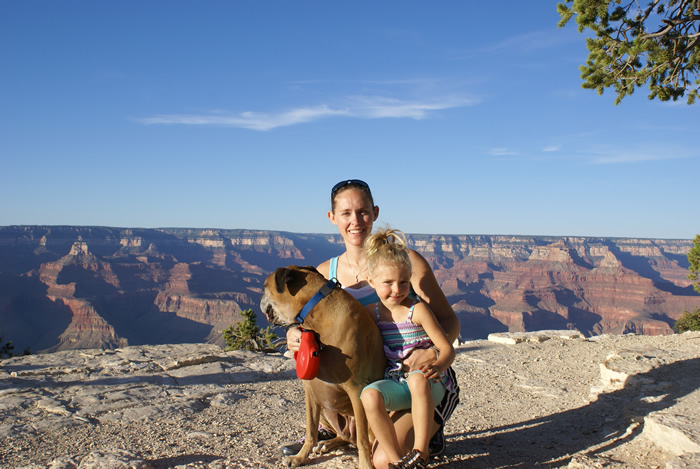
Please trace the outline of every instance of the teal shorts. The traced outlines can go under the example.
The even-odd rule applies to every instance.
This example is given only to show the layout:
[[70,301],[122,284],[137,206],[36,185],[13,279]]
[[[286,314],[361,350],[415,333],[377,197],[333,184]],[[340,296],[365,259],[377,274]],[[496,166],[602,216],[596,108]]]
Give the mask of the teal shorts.
[[[394,411],[407,409],[411,409],[411,396],[407,378],[398,382],[391,379],[385,379],[374,382],[365,387],[363,391],[369,388],[377,389],[382,395],[385,403],[385,407],[387,411]],[[434,405],[437,406],[441,401],[446,391],[445,385],[440,381],[437,382],[429,381]],[[415,370],[408,374],[423,373],[419,370]]]

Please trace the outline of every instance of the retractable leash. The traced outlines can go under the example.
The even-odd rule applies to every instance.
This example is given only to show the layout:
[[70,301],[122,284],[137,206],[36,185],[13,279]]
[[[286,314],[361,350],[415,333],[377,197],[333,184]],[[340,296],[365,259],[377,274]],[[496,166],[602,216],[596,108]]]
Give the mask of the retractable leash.
[[[299,350],[293,354],[296,361],[296,370],[298,378],[306,380],[313,380],[317,375],[320,364],[320,354],[321,348],[316,339],[314,332],[300,327],[302,334]],[[331,293],[335,288],[340,286],[336,279],[331,279],[328,283],[323,286],[306,304],[295,319],[301,324],[310,312],[320,301]]]
[[298,378],[306,380],[312,380],[317,376],[320,364],[320,347],[315,337],[314,332],[300,328],[302,333],[299,350],[293,354],[296,361],[296,371]]

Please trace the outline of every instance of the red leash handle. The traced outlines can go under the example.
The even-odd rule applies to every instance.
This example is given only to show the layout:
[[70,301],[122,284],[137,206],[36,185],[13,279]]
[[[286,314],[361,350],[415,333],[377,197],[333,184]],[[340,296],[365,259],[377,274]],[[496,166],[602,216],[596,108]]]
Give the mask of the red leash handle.
[[301,329],[302,335],[300,342],[300,346],[298,351],[293,353],[296,361],[296,370],[298,378],[306,380],[312,380],[317,376],[320,363],[320,348],[313,331]]

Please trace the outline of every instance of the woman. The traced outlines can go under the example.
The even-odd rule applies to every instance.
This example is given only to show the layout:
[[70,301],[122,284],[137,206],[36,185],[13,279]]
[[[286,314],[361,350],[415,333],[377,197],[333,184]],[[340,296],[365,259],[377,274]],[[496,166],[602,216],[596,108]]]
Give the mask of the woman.
[[[337,226],[345,246],[345,252],[339,256],[328,260],[318,266],[317,270],[327,278],[336,278],[343,287],[364,305],[379,302],[378,296],[367,282],[367,258],[363,248],[365,240],[369,237],[379,213],[379,207],[374,204],[370,188],[364,181],[353,179],[340,182],[333,187],[331,193],[331,209],[328,213],[329,220]],[[447,299],[439,286],[432,270],[425,259],[416,251],[410,249],[409,254],[412,267],[411,284],[413,292],[425,302],[432,311],[451,342],[458,338],[460,327],[459,322]],[[444,449],[442,430],[443,423],[451,414],[459,400],[457,388],[455,393],[448,393],[436,409],[431,434],[435,435],[431,443],[431,455],[441,454]],[[400,447],[411,449],[413,438],[412,418],[409,411],[399,411],[392,415]],[[407,368],[415,369],[435,361],[437,353],[434,349],[417,350],[403,361]],[[325,420],[346,438],[354,441],[354,422],[346,422],[342,416],[324,413]],[[293,327],[287,331],[287,345],[292,352],[298,350],[301,334],[299,328]],[[378,449],[372,458],[376,468],[386,468],[389,462],[382,450]]]

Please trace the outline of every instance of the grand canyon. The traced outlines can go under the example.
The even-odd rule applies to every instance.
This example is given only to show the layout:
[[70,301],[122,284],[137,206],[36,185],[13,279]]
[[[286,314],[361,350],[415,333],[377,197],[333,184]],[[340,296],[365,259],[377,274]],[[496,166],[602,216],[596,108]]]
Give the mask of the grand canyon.
[[[210,342],[222,345],[221,330],[241,320],[240,311],[250,308],[258,313],[258,325],[267,325],[258,307],[264,279],[278,267],[292,264],[313,266],[343,251],[339,235],[243,230],[166,228],[155,229],[55,226],[0,226],[0,338],[13,342],[16,351],[28,350],[35,352],[90,348],[112,349],[132,345]],[[700,298],[687,278],[687,255],[692,240],[529,236],[408,234],[409,244],[429,261],[439,283],[461,321],[461,340],[482,339],[495,332],[520,332],[550,329],[575,329],[587,336],[629,333],[660,335],[673,334],[672,325],[684,311],[700,306]]]

